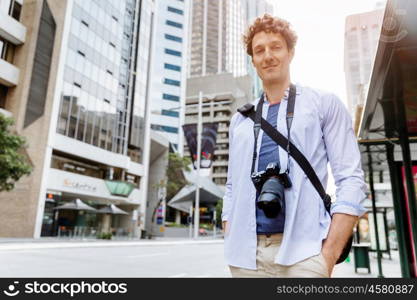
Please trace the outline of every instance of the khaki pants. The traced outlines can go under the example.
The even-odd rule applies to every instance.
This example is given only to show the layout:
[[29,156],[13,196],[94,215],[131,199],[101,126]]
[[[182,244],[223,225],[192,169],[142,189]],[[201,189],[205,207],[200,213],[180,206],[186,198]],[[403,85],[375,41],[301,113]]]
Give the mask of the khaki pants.
[[308,258],[302,261],[290,266],[279,265],[274,262],[274,258],[276,255],[280,246],[282,238],[282,234],[274,234],[269,237],[265,235],[258,235],[257,250],[257,255],[256,259],[257,265],[257,270],[253,270],[229,266],[233,278],[234,277],[271,277],[276,278],[285,277],[296,278],[305,277],[314,278],[319,277],[324,278],[328,278],[329,276],[327,268],[327,264],[321,253],[319,255]]

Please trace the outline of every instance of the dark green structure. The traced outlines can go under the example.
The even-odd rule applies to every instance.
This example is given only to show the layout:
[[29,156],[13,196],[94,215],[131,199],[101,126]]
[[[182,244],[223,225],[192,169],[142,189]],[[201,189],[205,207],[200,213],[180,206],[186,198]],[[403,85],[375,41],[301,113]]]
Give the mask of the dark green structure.
[[[413,171],[413,166],[417,166],[417,148],[415,143],[417,139],[417,20],[417,1],[399,0],[389,0],[385,12],[383,25],[370,83],[369,90],[363,112],[359,134],[359,142],[362,155],[363,168],[366,172],[371,191],[372,201],[376,202],[373,184],[374,173],[389,169],[400,257],[402,276],[413,278],[417,277],[417,213],[416,192],[414,178],[417,168]],[[382,277],[381,254],[377,243],[379,277]],[[374,217],[376,210],[375,204],[373,205]]]

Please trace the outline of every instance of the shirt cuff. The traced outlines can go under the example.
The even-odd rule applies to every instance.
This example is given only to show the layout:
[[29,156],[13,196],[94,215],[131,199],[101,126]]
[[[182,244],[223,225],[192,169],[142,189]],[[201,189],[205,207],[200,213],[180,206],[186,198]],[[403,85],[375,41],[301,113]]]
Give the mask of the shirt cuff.
[[228,215],[224,213],[223,212],[221,216],[222,222],[227,221],[228,217]]
[[342,213],[360,217],[367,212],[367,208],[366,210],[362,205],[354,204],[349,202],[343,201],[337,201],[331,206],[331,210],[330,212],[331,216],[335,213]]

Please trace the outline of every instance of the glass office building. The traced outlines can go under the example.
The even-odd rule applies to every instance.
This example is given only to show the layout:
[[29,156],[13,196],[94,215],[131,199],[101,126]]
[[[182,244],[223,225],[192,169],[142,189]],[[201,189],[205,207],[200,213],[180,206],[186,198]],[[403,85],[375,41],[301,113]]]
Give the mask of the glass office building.
[[[75,0],[73,6],[70,33],[67,54],[65,61],[64,82],[62,93],[57,132],[70,137],[115,153],[127,154],[129,141],[131,143],[130,152],[140,152],[142,143],[138,140],[139,134],[131,134],[137,138],[129,139],[129,133],[130,115],[132,111],[138,114],[134,120],[133,130],[137,131],[140,127],[141,117],[144,117],[144,111],[137,110],[132,102],[132,89],[135,79],[131,74],[136,62],[137,45],[134,39],[137,33],[135,31],[136,0],[118,1],[89,1]],[[141,153],[136,153],[136,161],[140,162]]]

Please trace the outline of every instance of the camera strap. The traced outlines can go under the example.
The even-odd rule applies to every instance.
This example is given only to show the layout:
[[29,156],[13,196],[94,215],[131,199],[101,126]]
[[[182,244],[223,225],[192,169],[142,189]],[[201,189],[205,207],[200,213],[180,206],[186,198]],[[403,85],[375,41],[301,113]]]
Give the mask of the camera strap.
[[[287,121],[288,139],[262,117],[262,108],[264,100],[264,96],[262,95],[258,103],[256,112],[254,109],[254,105],[248,104],[237,110],[245,116],[251,118],[254,122],[254,131],[255,139],[254,152],[252,164],[251,174],[253,174],[257,157],[257,141],[259,134],[260,128],[273,140],[282,148],[287,151],[288,155],[294,159],[303,170],[323,200],[326,210],[330,215],[331,200],[330,196],[325,191],[316,173],[307,159],[290,140],[290,130],[294,114],[295,101],[296,95],[296,87],[291,83],[287,107]],[[287,164],[289,167],[289,160]],[[288,166],[287,169],[289,171]]]
[[[286,121],[288,136],[288,141],[286,147],[283,148],[286,149],[288,156],[286,173],[288,174],[290,170],[289,171],[290,147],[290,131],[292,123],[294,112],[295,101],[296,93],[296,88],[294,84],[290,84],[286,116]],[[259,134],[261,127],[265,131],[261,124],[262,120],[262,114],[264,99],[264,93],[263,93],[258,103],[254,118],[254,136],[255,140],[254,147],[252,165],[251,170],[251,174],[253,174],[257,157],[258,156],[257,149],[257,143]],[[268,134],[271,138],[272,137]]]

